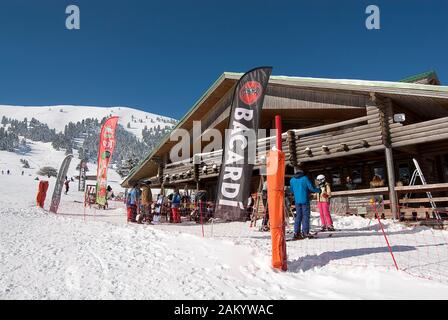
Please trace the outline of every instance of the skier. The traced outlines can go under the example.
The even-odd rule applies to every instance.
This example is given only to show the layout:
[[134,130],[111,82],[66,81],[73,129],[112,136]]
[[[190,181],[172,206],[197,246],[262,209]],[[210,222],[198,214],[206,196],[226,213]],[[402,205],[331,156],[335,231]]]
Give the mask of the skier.
[[[310,213],[310,199],[309,201],[310,192],[315,193],[320,192],[320,189],[314,186],[309,179],[300,168],[296,167],[294,177],[290,181],[290,188],[294,196],[296,210],[296,214],[294,226],[294,235],[293,239],[298,240],[311,237],[309,233]],[[302,232],[299,232],[301,228]]]
[[316,194],[316,198],[319,211],[321,220],[322,227],[322,231],[335,231],[332,220],[329,207],[329,199],[331,196],[331,189],[330,185],[326,180],[325,175],[321,174],[316,177],[320,191],[321,192]]
[[22,171],[21,175],[23,176],[24,175],[24,171]]
[[148,183],[146,183],[142,185],[141,205],[142,203],[142,220],[143,220],[148,223],[151,223],[152,218],[151,217],[151,211],[152,197],[151,190],[149,187]]
[[10,170],[8,168],[7,173],[7,175],[10,175]]
[[4,175],[4,170],[2,170],[2,175]]
[[179,212],[179,210],[181,199],[178,188],[175,188],[172,197],[171,202],[171,206],[173,221],[175,223],[181,223],[181,218]]
[[64,183],[65,187],[65,194],[68,194],[69,188],[69,181],[67,178]]
[[138,187],[135,183],[129,193],[128,192],[127,199],[127,218],[128,222],[136,222],[137,208],[137,207],[139,203],[139,194]]

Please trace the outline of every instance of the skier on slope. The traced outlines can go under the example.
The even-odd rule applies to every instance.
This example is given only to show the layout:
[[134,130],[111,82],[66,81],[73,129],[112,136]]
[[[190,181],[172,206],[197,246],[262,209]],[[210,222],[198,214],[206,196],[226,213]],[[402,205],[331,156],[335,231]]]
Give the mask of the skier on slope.
[[331,189],[330,185],[326,180],[325,176],[323,174],[319,174],[316,179],[320,193],[316,193],[316,198],[319,211],[322,227],[322,231],[334,231],[333,223],[330,212],[329,205],[329,199],[331,196]]
[[65,194],[68,194],[69,188],[69,181],[67,178],[64,183],[65,187]]
[[320,193],[320,189],[314,186],[308,177],[304,173],[304,171],[297,167],[295,169],[295,175],[290,181],[290,188],[294,195],[295,204],[296,210],[296,214],[294,226],[294,235],[293,239],[298,240],[310,237],[309,231],[310,217],[310,193]]

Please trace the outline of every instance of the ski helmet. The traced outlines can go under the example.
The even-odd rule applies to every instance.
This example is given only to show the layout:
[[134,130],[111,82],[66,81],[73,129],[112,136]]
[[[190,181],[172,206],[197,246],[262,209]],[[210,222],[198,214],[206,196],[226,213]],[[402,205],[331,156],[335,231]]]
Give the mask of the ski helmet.
[[321,184],[325,182],[325,176],[323,174],[319,174],[316,179],[317,179],[317,181]]

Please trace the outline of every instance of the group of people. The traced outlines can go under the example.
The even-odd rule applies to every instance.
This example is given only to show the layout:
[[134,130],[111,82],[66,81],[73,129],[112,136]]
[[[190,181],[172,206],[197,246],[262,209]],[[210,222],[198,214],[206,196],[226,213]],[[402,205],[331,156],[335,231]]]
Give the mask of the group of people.
[[[291,179],[289,189],[285,186],[285,206],[290,209],[291,203],[295,203],[294,240],[312,237],[310,233],[310,202],[312,195],[316,200],[320,215],[322,231],[334,231],[333,223],[330,212],[330,208],[331,186],[326,180],[325,176],[321,174],[316,177],[316,187],[300,168],[295,168],[295,175]],[[262,187],[261,197],[264,209],[264,214],[262,222],[261,231],[269,231],[269,219],[267,183],[265,180]],[[251,195],[248,201],[248,218],[253,220],[255,211],[254,206],[254,199]]]
[[213,216],[213,207],[207,202],[207,192],[204,190],[197,191],[194,196],[186,193],[181,193],[177,187],[167,196],[158,193],[156,200],[153,201],[151,189],[148,183],[140,183],[134,185],[125,197],[127,209],[127,218],[128,222],[145,223],[150,224],[159,223],[162,216],[164,216],[167,222],[174,223],[182,223],[182,216],[188,216],[190,221],[205,222]]
[[[141,183],[134,185],[125,197],[127,208],[127,218],[129,222],[146,223],[150,224],[159,222],[161,216],[165,216],[167,221],[174,223],[181,223],[181,216],[189,216],[191,220],[198,222],[202,219],[206,221],[213,216],[213,206],[207,200],[207,193],[204,189],[197,191],[193,197],[186,193],[181,194],[177,187],[167,196],[159,194],[154,202],[149,184]],[[295,203],[294,240],[312,238],[310,231],[310,201],[313,196],[316,201],[320,215],[321,231],[335,231],[330,211],[331,187],[324,174],[319,174],[316,179],[316,183],[312,183],[302,169],[295,167],[295,174],[290,180],[289,192],[285,195],[288,208],[291,203]],[[265,182],[262,189],[262,199],[265,210],[262,225],[263,232],[269,230],[269,215],[267,201],[267,183]],[[254,213],[255,199],[250,195],[247,206],[248,220]],[[375,176],[370,187],[378,187],[385,184],[379,176]],[[353,191],[357,186],[348,175],[346,179],[346,188]]]
[[330,212],[330,206],[331,188],[324,175],[321,174],[316,177],[317,186],[316,187],[300,168],[295,168],[295,175],[290,181],[290,188],[294,198],[296,213],[294,227],[294,234],[293,238],[296,240],[313,237],[310,233],[310,195],[314,193],[317,201],[317,206],[319,210],[322,228],[322,231],[334,231],[333,223]]

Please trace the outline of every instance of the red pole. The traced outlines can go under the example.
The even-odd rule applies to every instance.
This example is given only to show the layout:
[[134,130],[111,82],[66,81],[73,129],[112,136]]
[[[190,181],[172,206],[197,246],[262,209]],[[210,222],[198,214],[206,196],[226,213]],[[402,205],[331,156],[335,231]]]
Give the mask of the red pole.
[[204,229],[203,225],[202,210],[202,201],[199,201],[199,207],[200,217],[200,221],[202,229],[202,235],[204,238]]
[[386,234],[383,227],[381,220],[376,207],[375,203],[372,204],[373,207],[377,218],[382,231],[384,237],[387,244],[388,248],[393,260],[395,266],[398,271],[399,269],[392,250]]
[[280,115],[276,115],[275,117],[276,135],[276,146],[279,151],[282,151],[282,126],[281,117]]

